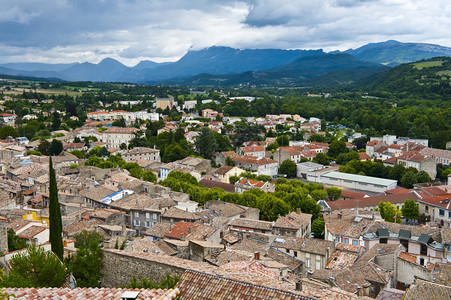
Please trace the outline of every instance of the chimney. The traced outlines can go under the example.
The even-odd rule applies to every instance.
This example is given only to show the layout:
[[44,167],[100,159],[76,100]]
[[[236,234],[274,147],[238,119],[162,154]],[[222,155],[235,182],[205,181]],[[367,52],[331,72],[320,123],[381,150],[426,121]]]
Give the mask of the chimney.
[[297,213],[300,214],[301,214],[301,209],[299,208],[297,208]]
[[302,280],[300,280],[296,282],[296,289],[295,287],[296,291],[302,291]]
[[254,252],[254,259],[256,260],[260,260],[260,253],[258,252]]

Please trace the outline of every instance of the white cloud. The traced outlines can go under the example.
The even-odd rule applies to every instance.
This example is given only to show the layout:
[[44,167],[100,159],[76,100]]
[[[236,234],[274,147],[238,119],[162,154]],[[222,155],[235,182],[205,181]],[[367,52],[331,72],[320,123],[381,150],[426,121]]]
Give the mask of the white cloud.
[[214,45],[241,48],[300,48],[312,49],[323,48],[327,50],[354,48],[367,43],[395,39],[405,42],[428,42],[451,46],[448,30],[451,26],[451,3],[447,0],[426,1],[414,0],[296,0],[289,1],[271,0],[238,0],[234,1],[180,0],[108,0],[2,0],[2,7],[6,7],[0,16],[0,62],[15,61],[65,62],[82,61],[98,62],[106,57],[111,57],[129,65],[136,64],[139,60],[172,61],[182,56],[190,49],[199,49]]

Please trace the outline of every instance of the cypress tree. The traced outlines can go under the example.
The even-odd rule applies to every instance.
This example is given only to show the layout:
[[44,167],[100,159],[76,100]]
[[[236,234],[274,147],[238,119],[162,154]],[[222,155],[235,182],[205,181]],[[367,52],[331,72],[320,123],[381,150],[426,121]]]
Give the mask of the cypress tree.
[[63,246],[62,233],[62,223],[61,212],[58,197],[58,193],[56,179],[55,171],[53,168],[52,159],[50,155],[49,160],[49,211],[50,233],[50,237],[51,249],[62,261],[64,250]]

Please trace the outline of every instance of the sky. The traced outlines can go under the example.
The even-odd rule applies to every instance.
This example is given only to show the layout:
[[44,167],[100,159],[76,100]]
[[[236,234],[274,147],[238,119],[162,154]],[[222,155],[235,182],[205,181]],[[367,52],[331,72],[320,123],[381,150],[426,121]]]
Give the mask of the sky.
[[176,61],[190,50],[198,50],[212,46],[226,46],[242,49],[278,48],[283,49],[322,49],[326,51],[354,49],[368,43],[385,41],[392,39],[402,42],[416,42],[431,43],[451,47],[451,1],[447,0],[243,0],[232,1],[208,0],[0,0],[0,63],[15,62],[69,63],[86,61],[96,63],[107,57],[113,58],[130,67],[145,59],[158,62]]

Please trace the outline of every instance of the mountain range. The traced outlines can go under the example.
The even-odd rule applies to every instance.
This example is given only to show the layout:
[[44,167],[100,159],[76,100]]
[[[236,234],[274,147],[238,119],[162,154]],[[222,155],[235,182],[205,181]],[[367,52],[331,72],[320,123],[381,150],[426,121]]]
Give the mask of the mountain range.
[[403,43],[391,40],[385,42],[368,44],[356,49],[352,49],[341,52],[337,51],[326,53],[322,50],[246,49],[242,50],[216,46],[196,51],[189,51],[176,62],[158,63],[150,61],[142,61],[134,67],[128,67],[113,59],[107,58],[97,64],[89,63],[52,64],[36,63],[16,63],[0,64],[0,74],[7,75],[48,78],[52,78],[70,81],[89,81],[178,84],[196,85],[234,85],[238,84],[267,85],[305,85],[316,84],[320,82],[328,84],[340,84],[354,81],[383,71],[390,67],[405,63],[438,56],[451,56],[451,48],[437,45],[418,43]]

